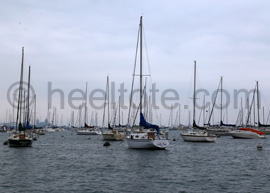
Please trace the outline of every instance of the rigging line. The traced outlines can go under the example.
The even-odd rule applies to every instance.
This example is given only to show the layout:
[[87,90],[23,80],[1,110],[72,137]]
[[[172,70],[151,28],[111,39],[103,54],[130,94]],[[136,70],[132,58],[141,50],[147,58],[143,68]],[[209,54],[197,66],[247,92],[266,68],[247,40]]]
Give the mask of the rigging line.
[[[132,126],[136,125],[135,124],[136,119],[139,111],[140,104],[139,104],[136,112],[135,115]],[[146,91],[146,82],[144,87],[142,97]],[[140,101],[142,101],[141,99]]]
[[[264,106],[262,105],[263,101],[265,105],[266,103],[265,107],[266,106],[268,105],[266,101],[267,101],[265,97],[265,95],[263,91],[264,90],[262,90],[260,85],[258,85],[259,95],[260,99],[259,97],[260,101],[260,106]],[[268,106],[268,108],[267,111],[269,108]]]
[[118,108],[117,108],[119,105],[120,101],[118,99],[117,105],[116,103],[115,107],[113,111],[113,116],[112,114],[113,118],[113,125],[115,126],[116,125],[116,121],[118,113]]
[[250,107],[249,112],[248,110],[248,115],[246,123],[246,125],[248,125],[249,119],[251,114],[252,106],[254,102],[255,94],[256,90],[256,86],[255,84],[255,89],[254,89],[252,101]]
[[[242,114],[244,120],[244,116],[246,112],[246,108],[248,112],[249,110],[249,98],[246,98],[245,105],[245,106],[242,110],[243,116]],[[243,119],[242,122],[244,122]]]
[[[133,104],[130,106],[132,110],[131,111],[131,115],[128,123],[130,126],[134,125],[130,123],[133,121],[133,122],[137,120],[134,119],[136,119],[135,115],[136,113],[134,112],[138,109],[135,108],[132,108],[132,105],[135,104],[137,103],[139,96],[139,94],[137,94],[135,100],[133,100],[132,103]],[[137,87],[139,87],[139,82],[138,85]],[[134,101],[134,104],[133,102]],[[131,120],[132,119],[134,120]]]
[[140,28],[140,26],[138,30],[137,41],[135,56],[135,59],[133,73],[132,84],[131,88],[130,101],[128,113],[128,121],[127,119],[128,123],[126,124],[130,124],[130,116],[131,110],[132,106],[131,108],[133,97],[134,82],[135,76],[134,76],[136,69],[137,57],[139,40]]
[[265,124],[268,124],[270,116],[270,111],[268,111],[268,114],[267,119]]
[[[150,78],[150,83],[152,84],[153,83],[151,73],[151,71],[149,59],[148,52],[146,39],[145,30],[143,30],[144,35],[143,39],[144,37],[144,42],[145,46],[146,50],[145,48],[147,62],[148,66],[148,70],[150,75],[149,74]],[[144,26],[143,27],[144,29]]]
[[[151,72],[150,64],[148,52],[146,38],[145,30],[143,30],[144,36],[144,42],[145,46],[146,50],[145,48],[146,52],[146,56],[147,60],[148,68],[150,79],[150,83],[152,86],[153,82]],[[157,109],[156,108],[154,109],[155,115],[157,118],[158,116]],[[143,26],[142,26],[143,28],[145,27]]]
[[141,95],[142,99],[141,101],[143,101],[144,98],[144,102],[143,106],[144,110],[144,114],[147,115],[147,114],[146,110],[147,111],[146,107],[148,106],[146,105],[148,102],[146,95],[147,95],[146,90],[147,82],[147,78],[145,78],[145,84],[142,96]]
[[[199,125],[201,117],[203,110],[204,112],[204,108],[202,108],[199,115],[198,123]],[[204,106],[205,100],[205,99],[204,97],[203,104]],[[204,125],[204,121],[203,119],[203,124],[201,125]]]
[[[208,123],[206,123],[210,126],[211,117],[214,109],[217,97],[218,93],[218,91],[215,97],[211,111],[209,117]],[[219,83],[218,90],[219,90],[221,84],[221,80]]]
[[107,88],[108,90],[107,84],[107,80],[106,83],[106,91],[104,105],[104,109],[103,114],[102,127],[106,126],[104,125],[105,123],[105,114],[106,108],[107,94]]

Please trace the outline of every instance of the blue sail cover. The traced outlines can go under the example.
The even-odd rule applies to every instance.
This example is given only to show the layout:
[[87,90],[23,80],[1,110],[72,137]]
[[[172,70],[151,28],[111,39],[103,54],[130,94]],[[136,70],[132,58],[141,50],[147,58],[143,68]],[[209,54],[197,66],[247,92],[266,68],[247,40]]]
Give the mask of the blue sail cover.
[[28,121],[27,120],[26,129],[32,129],[32,125],[31,127]]
[[155,128],[157,130],[157,134],[159,134],[160,133],[159,128],[159,126],[148,123],[145,119],[142,113],[140,113],[140,124],[139,122],[140,126],[142,126],[146,128]]

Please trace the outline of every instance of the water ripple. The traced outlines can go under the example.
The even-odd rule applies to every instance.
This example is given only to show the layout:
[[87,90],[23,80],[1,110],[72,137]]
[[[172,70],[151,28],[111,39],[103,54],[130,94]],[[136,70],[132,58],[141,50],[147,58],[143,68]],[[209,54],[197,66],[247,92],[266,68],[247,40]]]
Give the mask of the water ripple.
[[[132,192],[136,193],[149,192],[231,192],[268,192],[270,185],[268,182],[270,177],[269,172],[270,167],[268,163],[269,158],[270,144],[269,139],[263,140],[240,140],[229,137],[224,137],[218,138],[217,142],[213,144],[201,143],[189,143],[183,142],[181,138],[178,141],[172,142],[168,149],[164,151],[138,150],[128,149],[125,143],[117,142],[111,142],[111,146],[107,147],[103,146],[104,141],[91,137],[93,139],[88,140],[88,136],[83,136],[71,135],[69,131],[65,131],[60,133],[50,133],[44,136],[40,136],[33,144],[33,148],[10,148],[6,146],[0,146],[0,188],[1,192],[42,192],[47,193],[60,192]],[[264,151],[256,151],[256,145],[260,142],[264,145]],[[0,139],[2,142],[6,140],[7,135],[1,132]],[[174,131],[169,135],[174,136],[178,136],[180,132]]]

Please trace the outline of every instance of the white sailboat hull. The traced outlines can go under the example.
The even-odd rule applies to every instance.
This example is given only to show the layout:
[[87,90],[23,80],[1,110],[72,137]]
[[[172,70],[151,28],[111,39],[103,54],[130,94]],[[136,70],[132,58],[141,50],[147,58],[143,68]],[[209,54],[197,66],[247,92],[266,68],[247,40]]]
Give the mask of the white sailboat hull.
[[77,135],[96,135],[101,134],[97,131],[93,130],[78,130],[77,133]]
[[76,131],[77,135],[97,135],[101,134],[100,130],[98,130],[98,128],[93,127],[91,128],[78,128]]
[[198,132],[189,132],[185,133],[181,133],[181,135],[184,141],[191,142],[215,142],[216,140],[216,135],[212,135],[206,132],[202,133]]
[[54,129],[50,128],[45,128],[46,132],[49,133],[54,133],[56,131]]
[[200,136],[195,136],[181,135],[184,141],[193,142],[214,142],[216,141],[216,137],[212,137]]

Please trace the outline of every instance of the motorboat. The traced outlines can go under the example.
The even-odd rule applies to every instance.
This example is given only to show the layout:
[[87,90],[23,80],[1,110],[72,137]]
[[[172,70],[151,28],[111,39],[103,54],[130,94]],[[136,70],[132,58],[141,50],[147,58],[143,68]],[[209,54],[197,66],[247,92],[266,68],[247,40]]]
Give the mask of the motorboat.
[[265,133],[251,128],[240,128],[242,129],[232,131],[228,133],[234,138],[251,139],[258,138],[262,139],[266,139],[266,137]]

